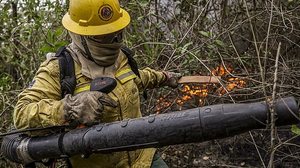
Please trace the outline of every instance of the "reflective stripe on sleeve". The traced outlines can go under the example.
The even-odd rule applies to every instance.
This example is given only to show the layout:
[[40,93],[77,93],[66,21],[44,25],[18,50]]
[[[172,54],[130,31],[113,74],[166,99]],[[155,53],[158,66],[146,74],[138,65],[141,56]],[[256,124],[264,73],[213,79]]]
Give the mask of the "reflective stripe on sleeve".
[[136,78],[136,76],[133,71],[129,68],[128,68],[126,69],[125,69],[121,71],[116,74],[116,77],[122,84],[132,79]]

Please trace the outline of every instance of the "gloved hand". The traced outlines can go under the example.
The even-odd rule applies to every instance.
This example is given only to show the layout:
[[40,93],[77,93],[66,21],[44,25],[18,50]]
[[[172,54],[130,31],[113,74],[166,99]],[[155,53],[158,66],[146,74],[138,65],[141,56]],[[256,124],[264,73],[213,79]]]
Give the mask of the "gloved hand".
[[162,86],[168,86],[174,88],[176,88],[178,85],[178,81],[182,76],[182,74],[181,73],[177,73],[173,72],[163,71],[164,75],[166,76],[166,80],[162,83]]
[[83,92],[73,96],[69,94],[65,96],[65,98],[61,100],[64,102],[64,116],[65,120],[74,125],[74,123],[77,124],[91,125],[97,121],[98,120],[99,120],[103,112],[105,106],[117,107],[117,102],[115,101],[106,94],[101,92],[95,91],[89,91],[87,92]]

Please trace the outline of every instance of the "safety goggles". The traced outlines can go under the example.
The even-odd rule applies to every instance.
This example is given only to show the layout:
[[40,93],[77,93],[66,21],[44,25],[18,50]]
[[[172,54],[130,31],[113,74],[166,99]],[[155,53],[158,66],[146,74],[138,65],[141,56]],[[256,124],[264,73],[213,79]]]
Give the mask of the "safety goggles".
[[104,35],[90,36],[88,36],[88,39],[90,39],[94,41],[99,43],[106,44],[121,43],[123,38],[123,31],[119,31],[117,32]]

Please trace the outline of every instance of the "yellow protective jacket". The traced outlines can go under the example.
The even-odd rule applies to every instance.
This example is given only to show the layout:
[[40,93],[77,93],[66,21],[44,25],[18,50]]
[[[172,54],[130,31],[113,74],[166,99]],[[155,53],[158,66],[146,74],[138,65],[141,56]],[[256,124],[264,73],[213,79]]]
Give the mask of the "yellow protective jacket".
[[[38,127],[46,127],[50,126],[61,125],[65,122],[62,117],[63,109],[63,102],[61,100],[60,74],[59,70],[58,59],[52,58],[44,62],[43,62],[37,72],[32,85],[19,94],[19,99],[16,105],[13,118],[16,129],[22,129]],[[147,68],[139,70],[141,78],[137,77],[131,70],[124,53],[120,52],[120,57],[122,58],[117,68],[115,76],[117,80],[117,86],[112,92],[108,94],[111,98],[118,102],[118,107],[114,108],[106,107],[101,122],[109,122],[131,118],[141,117],[139,92],[143,91],[143,86],[146,88],[153,88],[157,87],[164,82],[166,77],[163,73]],[[155,150],[154,148],[150,148],[134,151],[116,152],[109,154],[94,154],[85,160],[79,156],[72,157],[71,160],[73,167],[88,168],[98,167],[99,168],[125,168],[130,167],[135,168],[150,167]],[[75,72],[77,83],[75,94],[87,90],[91,80],[82,74],[80,65],[75,62]]]

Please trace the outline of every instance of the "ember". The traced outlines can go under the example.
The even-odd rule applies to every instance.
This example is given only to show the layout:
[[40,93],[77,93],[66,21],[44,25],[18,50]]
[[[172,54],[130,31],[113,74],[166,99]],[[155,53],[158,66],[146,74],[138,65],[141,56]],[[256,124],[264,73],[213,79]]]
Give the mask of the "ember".
[[173,98],[171,95],[165,96],[160,97],[157,101],[156,108],[156,113],[160,113],[174,104],[176,104],[179,106],[179,110],[181,110],[181,107],[185,105],[188,102],[195,101],[192,103],[199,107],[203,106],[205,102],[205,100],[209,94],[217,94],[220,96],[232,91],[237,88],[244,88],[246,85],[246,81],[240,78],[234,77],[232,77],[233,69],[231,65],[226,65],[226,67],[225,68],[222,64],[211,71],[212,75],[221,77],[223,84],[223,86],[218,85],[216,88],[216,84],[212,84],[208,83],[206,84],[185,84],[181,86],[178,90],[178,95],[176,99],[174,95],[173,94]]
[[181,106],[187,101],[192,99],[193,98],[197,97],[198,100],[199,98],[199,102],[203,102],[202,98],[203,99],[208,96],[208,92],[207,85],[201,85],[203,86],[197,85],[190,85],[192,86],[187,85],[183,85],[183,89],[179,89],[180,93],[182,96],[183,97],[179,97],[176,102],[177,102],[178,105]]

